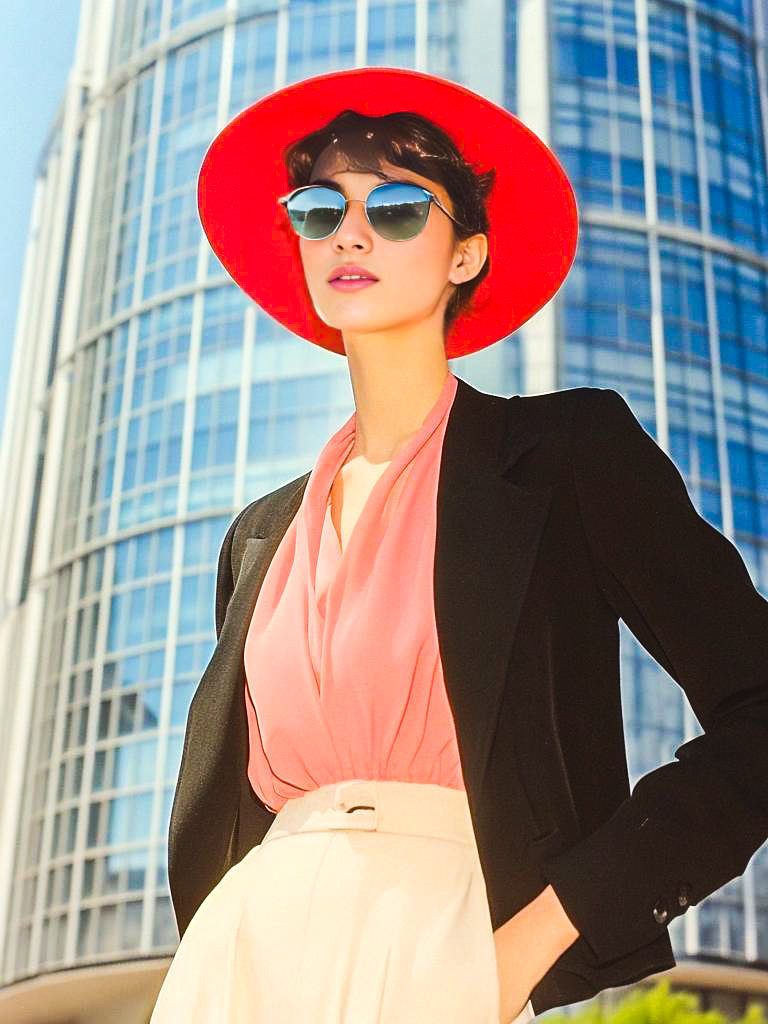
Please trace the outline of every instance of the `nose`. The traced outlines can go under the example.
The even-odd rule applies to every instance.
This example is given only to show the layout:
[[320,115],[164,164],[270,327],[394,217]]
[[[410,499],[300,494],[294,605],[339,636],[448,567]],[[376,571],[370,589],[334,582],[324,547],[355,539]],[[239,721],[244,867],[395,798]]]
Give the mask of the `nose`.
[[366,248],[371,245],[371,227],[366,216],[364,206],[365,200],[355,199],[350,199],[341,223],[332,237],[334,248],[341,249],[350,246]]

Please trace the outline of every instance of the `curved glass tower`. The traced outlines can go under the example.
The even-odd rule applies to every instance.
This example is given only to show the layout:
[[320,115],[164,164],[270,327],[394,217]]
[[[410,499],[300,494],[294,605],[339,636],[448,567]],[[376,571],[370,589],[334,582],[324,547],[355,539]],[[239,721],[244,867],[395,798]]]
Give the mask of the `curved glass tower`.
[[[557,0],[548,7],[551,140],[577,189],[582,215],[580,250],[557,307],[552,353],[556,386],[597,385],[622,391],[645,426],[674,459],[701,514],[738,545],[757,587],[768,596],[768,195],[766,191],[766,87],[763,11],[748,2],[680,4],[648,0],[613,0],[608,6]],[[768,846],[754,856],[745,874],[673,922],[670,929],[677,951],[714,964],[768,962]],[[625,630],[623,650],[624,705],[633,780],[673,756],[676,745],[702,731],[678,688]]]
[[[75,70],[39,165],[0,465],[14,499],[0,511],[0,561],[6,603],[0,609],[0,712],[11,725],[0,757],[5,783],[0,811],[1,1018],[33,1022],[146,1021],[178,938],[167,887],[165,843],[189,702],[214,646],[215,561],[226,527],[244,504],[308,470],[321,447],[354,407],[344,359],[297,338],[268,318],[233,285],[202,236],[196,210],[196,174],[209,141],[231,116],[274,88],[323,71],[370,64],[424,69],[461,82],[515,111],[554,147],[573,179],[581,211],[581,238],[574,267],[559,294],[515,335],[452,366],[482,390],[508,395],[588,384],[618,389],[681,468],[699,509],[739,545],[759,586],[768,592],[768,339],[766,327],[767,235],[765,174],[766,82],[761,11],[750,6],[616,0],[598,4],[553,0],[306,0],[83,0]],[[761,849],[745,875],[672,924],[682,980],[717,990],[720,1002],[760,989],[754,969],[729,981],[717,970],[768,963],[768,859]],[[630,766],[634,779],[663,761],[698,727],[680,692],[628,634],[623,636],[623,679]]]

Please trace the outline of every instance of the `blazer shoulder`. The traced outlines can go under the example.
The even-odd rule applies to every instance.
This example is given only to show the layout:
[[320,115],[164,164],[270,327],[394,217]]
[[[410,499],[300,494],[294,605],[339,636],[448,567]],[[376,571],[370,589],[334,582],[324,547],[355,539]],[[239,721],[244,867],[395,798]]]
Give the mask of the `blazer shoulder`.
[[604,417],[616,412],[623,406],[623,412],[631,412],[625,400],[615,389],[589,386],[580,386],[530,395],[514,395],[507,399],[511,417],[533,427],[545,434],[568,432],[577,429],[583,417]]
[[615,389],[582,386],[531,395],[515,395],[507,399],[508,415],[501,459],[503,466],[508,467],[517,462],[519,455],[529,449],[537,453],[529,464],[531,472],[544,472],[548,480],[559,478],[562,473],[569,473],[576,452],[592,461],[597,455],[598,449],[606,445],[612,446],[611,451],[620,450],[626,438],[632,436],[641,426],[623,397]]
[[310,470],[265,494],[246,505],[237,516],[237,522],[235,542],[243,535],[248,536],[257,535],[268,524],[271,517],[285,507],[297,493],[305,487],[311,472]]
[[655,440],[623,395],[613,388],[582,387],[572,389],[570,427],[573,436],[581,437],[583,433],[593,438],[597,433],[603,441],[609,443],[620,435],[646,435]]
[[606,401],[613,402],[617,401],[626,402],[622,395],[613,388],[603,388],[595,386],[579,386],[570,388],[565,388],[537,394],[514,395],[507,398],[508,403],[518,402],[523,406],[543,413],[563,410],[564,415],[583,405],[599,405]]

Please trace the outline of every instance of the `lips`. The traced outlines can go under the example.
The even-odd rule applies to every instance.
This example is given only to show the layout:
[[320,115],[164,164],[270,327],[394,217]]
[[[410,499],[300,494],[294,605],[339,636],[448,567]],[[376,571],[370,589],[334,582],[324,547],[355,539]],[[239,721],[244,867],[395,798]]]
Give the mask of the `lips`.
[[332,270],[327,280],[330,283],[345,275],[352,275],[359,276],[366,280],[377,281],[377,277],[363,267],[351,264],[347,264],[336,267]]

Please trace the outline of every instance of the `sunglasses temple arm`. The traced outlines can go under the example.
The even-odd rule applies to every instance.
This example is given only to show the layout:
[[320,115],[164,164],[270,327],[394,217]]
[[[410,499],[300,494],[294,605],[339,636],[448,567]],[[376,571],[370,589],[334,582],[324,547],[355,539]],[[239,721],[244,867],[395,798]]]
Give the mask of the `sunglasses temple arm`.
[[438,198],[432,193],[430,193],[431,199],[456,225],[466,230],[471,230],[459,220],[458,220],[449,212]]

